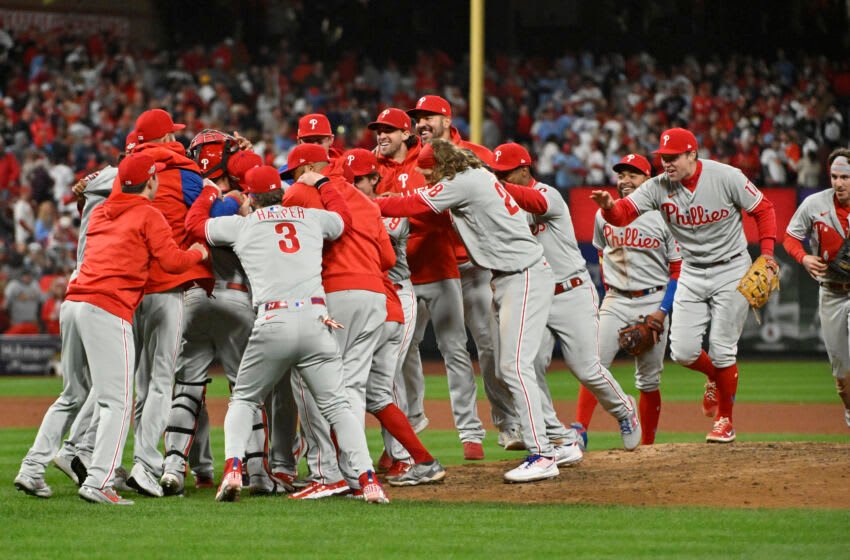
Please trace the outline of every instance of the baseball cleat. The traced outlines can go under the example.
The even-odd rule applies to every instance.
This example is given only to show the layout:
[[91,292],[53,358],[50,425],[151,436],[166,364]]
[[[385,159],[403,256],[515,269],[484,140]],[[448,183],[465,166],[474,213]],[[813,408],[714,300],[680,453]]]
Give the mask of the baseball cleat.
[[289,492],[277,478],[272,477],[265,473],[250,475],[250,483],[248,487],[249,493],[253,496],[272,496]]
[[364,501],[368,503],[385,504],[389,503],[389,500],[384,491],[374,472],[370,470],[363,473],[359,476],[359,481],[363,495]]
[[522,464],[504,474],[504,481],[511,483],[518,483],[539,481],[556,477],[560,474],[554,458],[536,455],[529,455]]
[[385,473],[389,470],[393,463],[393,459],[389,456],[386,450],[384,450],[381,455],[377,464],[376,468],[376,472],[381,473]]
[[430,462],[412,465],[406,472],[397,477],[387,479],[389,484],[393,486],[412,486],[440,482],[446,477],[446,470],[437,459]]
[[631,451],[637,448],[640,444],[642,437],[642,432],[639,420],[636,403],[632,396],[628,396],[627,398],[631,406],[632,411],[624,418],[618,421],[624,449]]
[[158,482],[144,467],[141,463],[137,463],[133,467],[127,480],[127,485],[141,494],[150,497],[164,497],[163,489]]
[[296,475],[281,471],[276,472],[272,472],[272,476],[281,487],[285,493],[291,493],[295,491],[294,483],[296,478]]
[[560,467],[578,464],[583,460],[583,453],[578,442],[574,442],[554,447],[555,451],[555,458],[556,465]]
[[164,496],[184,496],[184,484],[183,477],[177,474],[167,472],[160,478],[160,483]]
[[85,481],[88,475],[86,466],[80,458],[79,456],[74,456],[71,462],[71,467],[77,477],[79,481],[77,486],[81,486]]
[[506,450],[519,451],[527,449],[517,428],[510,428],[500,432],[498,438],[498,444]]
[[586,451],[588,444],[588,437],[587,430],[583,424],[579,422],[574,422],[570,424],[570,428],[576,431],[580,439],[579,446],[582,452]]
[[706,441],[710,443],[728,443],[733,442],[736,438],[736,433],[729,418],[725,417],[720,417],[714,422],[713,429],[706,435]]
[[329,484],[325,484],[315,481],[311,482],[307,487],[290,495],[289,499],[320,499],[328,497],[347,493],[350,489],[348,485],[343,479],[337,482]]
[[394,461],[390,469],[386,472],[386,476],[387,480],[401,476],[407,472],[412,467],[411,463],[404,461]]
[[32,477],[20,472],[14,480],[14,484],[17,489],[18,490],[30,495],[46,499],[52,497],[52,490],[41,477]]
[[198,489],[215,488],[216,486],[214,479],[214,476],[210,473],[194,473],[195,484],[195,488]]
[[81,484],[76,473],[72,467],[72,460],[65,456],[58,455],[53,458],[53,463],[55,467],[67,476],[78,486]]
[[124,467],[120,466],[115,469],[113,485],[116,491],[123,492],[132,492],[135,490],[126,483],[130,476]]
[[715,418],[717,414],[719,405],[717,393],[717,386],[715,382],[709,381],[705,383],[705,389],[702,404],[702,411],[705,416],[711,418]]
[[84,500],[93,503],[101,503],[113,505],[132,505],[135,503],[131,500],[125,499],[118,495],[113,486],[102,490],[88,485],[82,485],[78,491],[78,495]]
[[226,461],[222,482],[214,499],[219,502],[232,502],[239,501],[243,482],[241,462],[240,458],[231,458]]
[[464,460],[484,460],[484,452],[482,444],[479,442],[463,442]]

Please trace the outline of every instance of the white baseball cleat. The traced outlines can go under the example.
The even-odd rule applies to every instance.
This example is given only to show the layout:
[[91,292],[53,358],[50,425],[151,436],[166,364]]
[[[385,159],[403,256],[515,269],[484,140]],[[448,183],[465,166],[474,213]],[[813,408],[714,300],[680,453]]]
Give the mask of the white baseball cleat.
[[163,497],[164,493],[162,488],[156,478],[146,471],[144,467],[140,462],[134,465],[126,482],[129,487],[136,490],[139,493],[151,497]]
[[506,450],[512,450],[517,451],[527,449],[517,428],[510,428],[500,432],[498,438],[498,444]]
[[578,442],[572,442],[559,446],[555,446],[555,459],[556,465],[560,467],[578,464],[583,460],[583,453]]
[[620,431],[623,443],[624,449],[631,451],[637,448],[640,444],[642,436],[642,432],[639,420],[637,408],[634,398],[629,395],[627,398],[633,411],[624,418],[619,421]]
[[84,500],[93,503],[101,503],[113,505],[132,505],[135,503],[131,500],[125,499],[118,495],[113,486],[102,490],[91,486],[83,485],[78,489],[78,495]]
[[52,495],[52,490],[41,477],[32,477],[20,472],[14,480],[14,484],[17,489],[27,494],[41,498],[50,498]]
[[521,465],[505,473],[504,478],[506,482],[531,482],[543,480],[559,476],[559,470],[554,458],[537,455],[529,455]]
[[175,473],[167,472],[160,478],[160,483],[164,496],[184,496],[184,481],[182,476]]

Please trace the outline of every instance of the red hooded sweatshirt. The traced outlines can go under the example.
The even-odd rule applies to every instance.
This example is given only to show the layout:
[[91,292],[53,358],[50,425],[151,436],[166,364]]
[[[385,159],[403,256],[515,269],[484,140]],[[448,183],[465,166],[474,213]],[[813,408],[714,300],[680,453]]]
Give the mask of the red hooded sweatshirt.
[[142,298],[152,264],[156,263],[163,270],[172,274],[181,274],[201,262],[203,255],[197,250],[182,251],[174,242],[171,229],[160,211],[154,208],[151,202],[141,195],[120,193],[114,193],[101,205],[93,211],[90,219],[82,264],[79,273],[69,285],[66,296],[66,300],[86,302],[96,306],[131,323],[135,310]]

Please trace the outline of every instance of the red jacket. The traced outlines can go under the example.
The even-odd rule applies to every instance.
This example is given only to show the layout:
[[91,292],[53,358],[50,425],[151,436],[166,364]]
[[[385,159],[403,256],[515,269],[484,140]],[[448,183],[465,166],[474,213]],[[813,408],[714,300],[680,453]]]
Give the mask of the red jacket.
[[[178,246],[185,249],[195,241],[204,241],[191,238],[185,227],[185,219],[188,209],[200,193],[202,188],[202,181],[199,168],[195,162],[185,156],[185,149],[178,141],[169,143],[148,143],[140,145],[135,151],[143,152],[166,165],[166,169],[158,174],[159,185],[152,205],[161,211],[171,228],[173,239]],[[148,283],[145,288],[145,293],[155,293],[167,291],[194,280],[205,280],[210,283],[213,277],[208,265],[200,264],[178,274],[170,274],[162,269],[158,262],[154,262],[150,271]]]
[[[385,294],[383,280],[384,272],[395,265],[395,254],[382,220],[378,207],[362,193],[337,174],[331,174],[330,179],[346,202],[352,217],[352,228],[347,228],[338,240],[326,244],[323,255],[323,285],[327,293],[348,290],[364,290]],[[319,193],[314,187],[296,183],[287,189],[283,199],[283,206],[300,206],[310,208],[324,209]]]
[[173,274],[183,273],[199,263],[202,259],[201,253],[195,250],[187,251],[180,250],[173,239],[171,229],[162,214],[143,196],[114,192],[107,200],[93,211],[89,223],[82,265],[76,278],[70,282],[66,296],[66,300],[87,302],[132,323],[134,312],[142,298],[152,264],[156,263],[163,270]]
[[[460,242],[451,222],[448,212],[433,215],[409,217],[410,231],[407,247],[407,258],[411,273],[411,282],[415,285],[425,284],[460,277],[455,256],[455,244]],[[426,184],[424,177],[416,171],[416,161],[420,151],[420,144],[408,150],[404,162],[397,162],[391,158],[378,157],[381,180],[376,189],[377,194],[390,193],[411,194]]]

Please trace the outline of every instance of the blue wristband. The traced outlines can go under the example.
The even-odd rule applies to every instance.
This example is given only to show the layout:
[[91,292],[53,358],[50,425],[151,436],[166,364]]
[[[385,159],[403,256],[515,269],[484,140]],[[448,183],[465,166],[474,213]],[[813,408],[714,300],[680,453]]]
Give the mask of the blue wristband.
[[678,283],[676,279],[671,279],[668,283],[666,289],[665,294],[660,306],[660,309],[669,315],[671,312],[674,299]]

